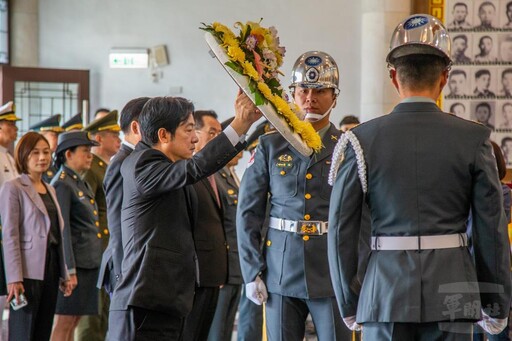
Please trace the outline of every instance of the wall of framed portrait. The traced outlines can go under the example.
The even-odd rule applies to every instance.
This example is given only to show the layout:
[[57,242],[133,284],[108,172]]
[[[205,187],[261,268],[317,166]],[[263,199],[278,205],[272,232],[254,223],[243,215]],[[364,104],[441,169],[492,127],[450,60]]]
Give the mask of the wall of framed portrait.
[[454,62],[449,76],[448,83],[443,92],[442,105],[443,110],[463,118],[478,122],[492,129],[491,139],[501,146],[508,168],[512,168],[512,0],[444,0],[444,21],[452,39],[452,58]]

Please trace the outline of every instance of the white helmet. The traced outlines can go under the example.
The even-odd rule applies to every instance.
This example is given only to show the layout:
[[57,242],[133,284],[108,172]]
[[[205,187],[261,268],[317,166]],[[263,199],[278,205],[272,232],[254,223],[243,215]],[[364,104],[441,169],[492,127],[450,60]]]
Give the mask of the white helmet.
[[336,95],[339,91],[339,77],[338,66],[332,57],[327,53],[319,51],[310,51],[301,55],[296,61],[292,70],[292,78],[290,88],[294,88],[298,86],[304,88],[334,88]]
[[414,54],[433,54],[445,58],[449,66],[452,62],[451,57],[451,39],[441,21],[433,16],[425,14],[415,14],[407,18],[396,27],[390,41],[390,50],[387,56],[386,60],[389,64],[393,65],[395,58],[401,57]]

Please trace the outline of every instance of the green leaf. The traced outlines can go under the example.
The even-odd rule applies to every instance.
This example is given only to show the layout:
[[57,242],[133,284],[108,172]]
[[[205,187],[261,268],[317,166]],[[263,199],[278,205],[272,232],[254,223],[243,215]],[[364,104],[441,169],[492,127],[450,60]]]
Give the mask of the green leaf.
[[226,62],[225,65],[229,67],[239,74],[243,74],[243,68],[234,62],[230,61]]

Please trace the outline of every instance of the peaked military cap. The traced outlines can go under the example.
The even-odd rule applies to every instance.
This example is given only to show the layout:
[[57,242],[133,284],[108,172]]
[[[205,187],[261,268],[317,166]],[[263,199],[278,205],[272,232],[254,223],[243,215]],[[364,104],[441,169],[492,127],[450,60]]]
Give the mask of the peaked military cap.
[[64,130],[60,125],[61,114],[57,114],[52,116],[29,127],[30,130],[37,131],[52,131],[58,133],[62,132]]
[[15,107],[14,102],[10,101],[0,107],[0,121],[2,120],[13,121],[17,121],[22,120],[21,118],[16,116],[15,113]]
[[95,133],[103,131],[110,131],[119,132],[121,129],[118,123],[118,110],[113,110],[108,114],[91,122],[88,126],[83,130],[91,133]]
[[70,132],[65,132],[59,135],[57,148],[55,153],[57,154],[70,148],[78,146],[98,146],[99,143],[91,139],[89,133],[84,131],[72,131]]
[[64,131],[81,130],[83,129],[83,124],[82,113],[78,113],[72,117],[62,125],[62,127]]
[[259,124],[258,125],[254,131],[250,134],[246,140],[247,144],[246,150],[251,151],[256,148],[259,142],[259,137],[264,134],[271,131],[273,128],[267,120],[265,120],[265,121]]

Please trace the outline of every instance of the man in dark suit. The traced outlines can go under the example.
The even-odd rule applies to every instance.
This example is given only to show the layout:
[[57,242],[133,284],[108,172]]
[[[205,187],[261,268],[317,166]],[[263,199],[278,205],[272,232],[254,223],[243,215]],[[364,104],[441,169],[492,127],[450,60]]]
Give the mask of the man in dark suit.
[[[183,336],[184,340],[197,341],[207,339],[216,309],[219,293],[219,288],[225,284],[227,279],[227,247],[223,224],[223,209],[220,199],[219,190],[213,174],[193,184],[193,188],[197,195],[198,200],[197,211],[197,220],[193,229],[193,233],[199,269],[199,284],[195,291],[193,307],[191,312],[187,317]],[[194,112],[195,128],[198,140],[195,146],[195,153],[199,152],[211,141],[223,131],[214,111],[199,110]]]
[[103,254],[98,283],[98,288],[104,287],[109,294],[113,293],[115,287],[121,276],[121,264],[123,256],[123,250],[121,234],[121,210],[123,195],[123,178],[120,173],[120,168],[125,159],[133,150],[141,137],[138,122],[138,118],[144,105],[149,99],[149,97],[141,97],[129,101],[121,111],[120,122],[120,126],[124,136],[124,140],[118,152],[112,159],[107,169],[103,184],[106,198],[107,212],[107,218],[109,227],[110,237],[107,248]]
[[194,127],[193,106],[186,98],[159,97],[148,100],[139,118],[142,139],[120,167],[123,178],[123,200],[121,216],[123,247],[122,276],[112,298],[107,340],[155,340],[168,339],[177,340],[181,339],[185,317],[191,312],[196,281],[201,282],[197,270],[197,262],[192,231],[197,215],[197,200],[188,186],[219,170],[244,147],[243,136],[249,128],[261,115],[245,95],[239,95],[235,104],[237,114],[232,124],[198,153],[192,156],[197,138]]
[[[428,15],[413,15],[400,24],[394,32],[388,59],[392,81],[402,100],[391,113],[363,124],[344,134],[333,156],[330,182],[334,181],[329,216],[328,253],[331,276],[343,319],[349,328],[356,329],[363,323],[364,336],[370,340],[471,340],[472,324],[483,316],[483,328],[497,334],[505,327],[510,306],[510,253],[500,185],[489,139],[490,130],[482,125],[461,119],[440,110],[436,101],[447,81],[450,63],[449,37],[440,21]],[[371,255],[361,288],[354,285],[357,269],[355,260],[358,256],[357,245],[353,242],[360,233],[360,212],[366,204],[371,210]],[[473,219],[474,263],[467,247],[466,224],[470,209]],[[431,37],[426,41],[421,37]]]

